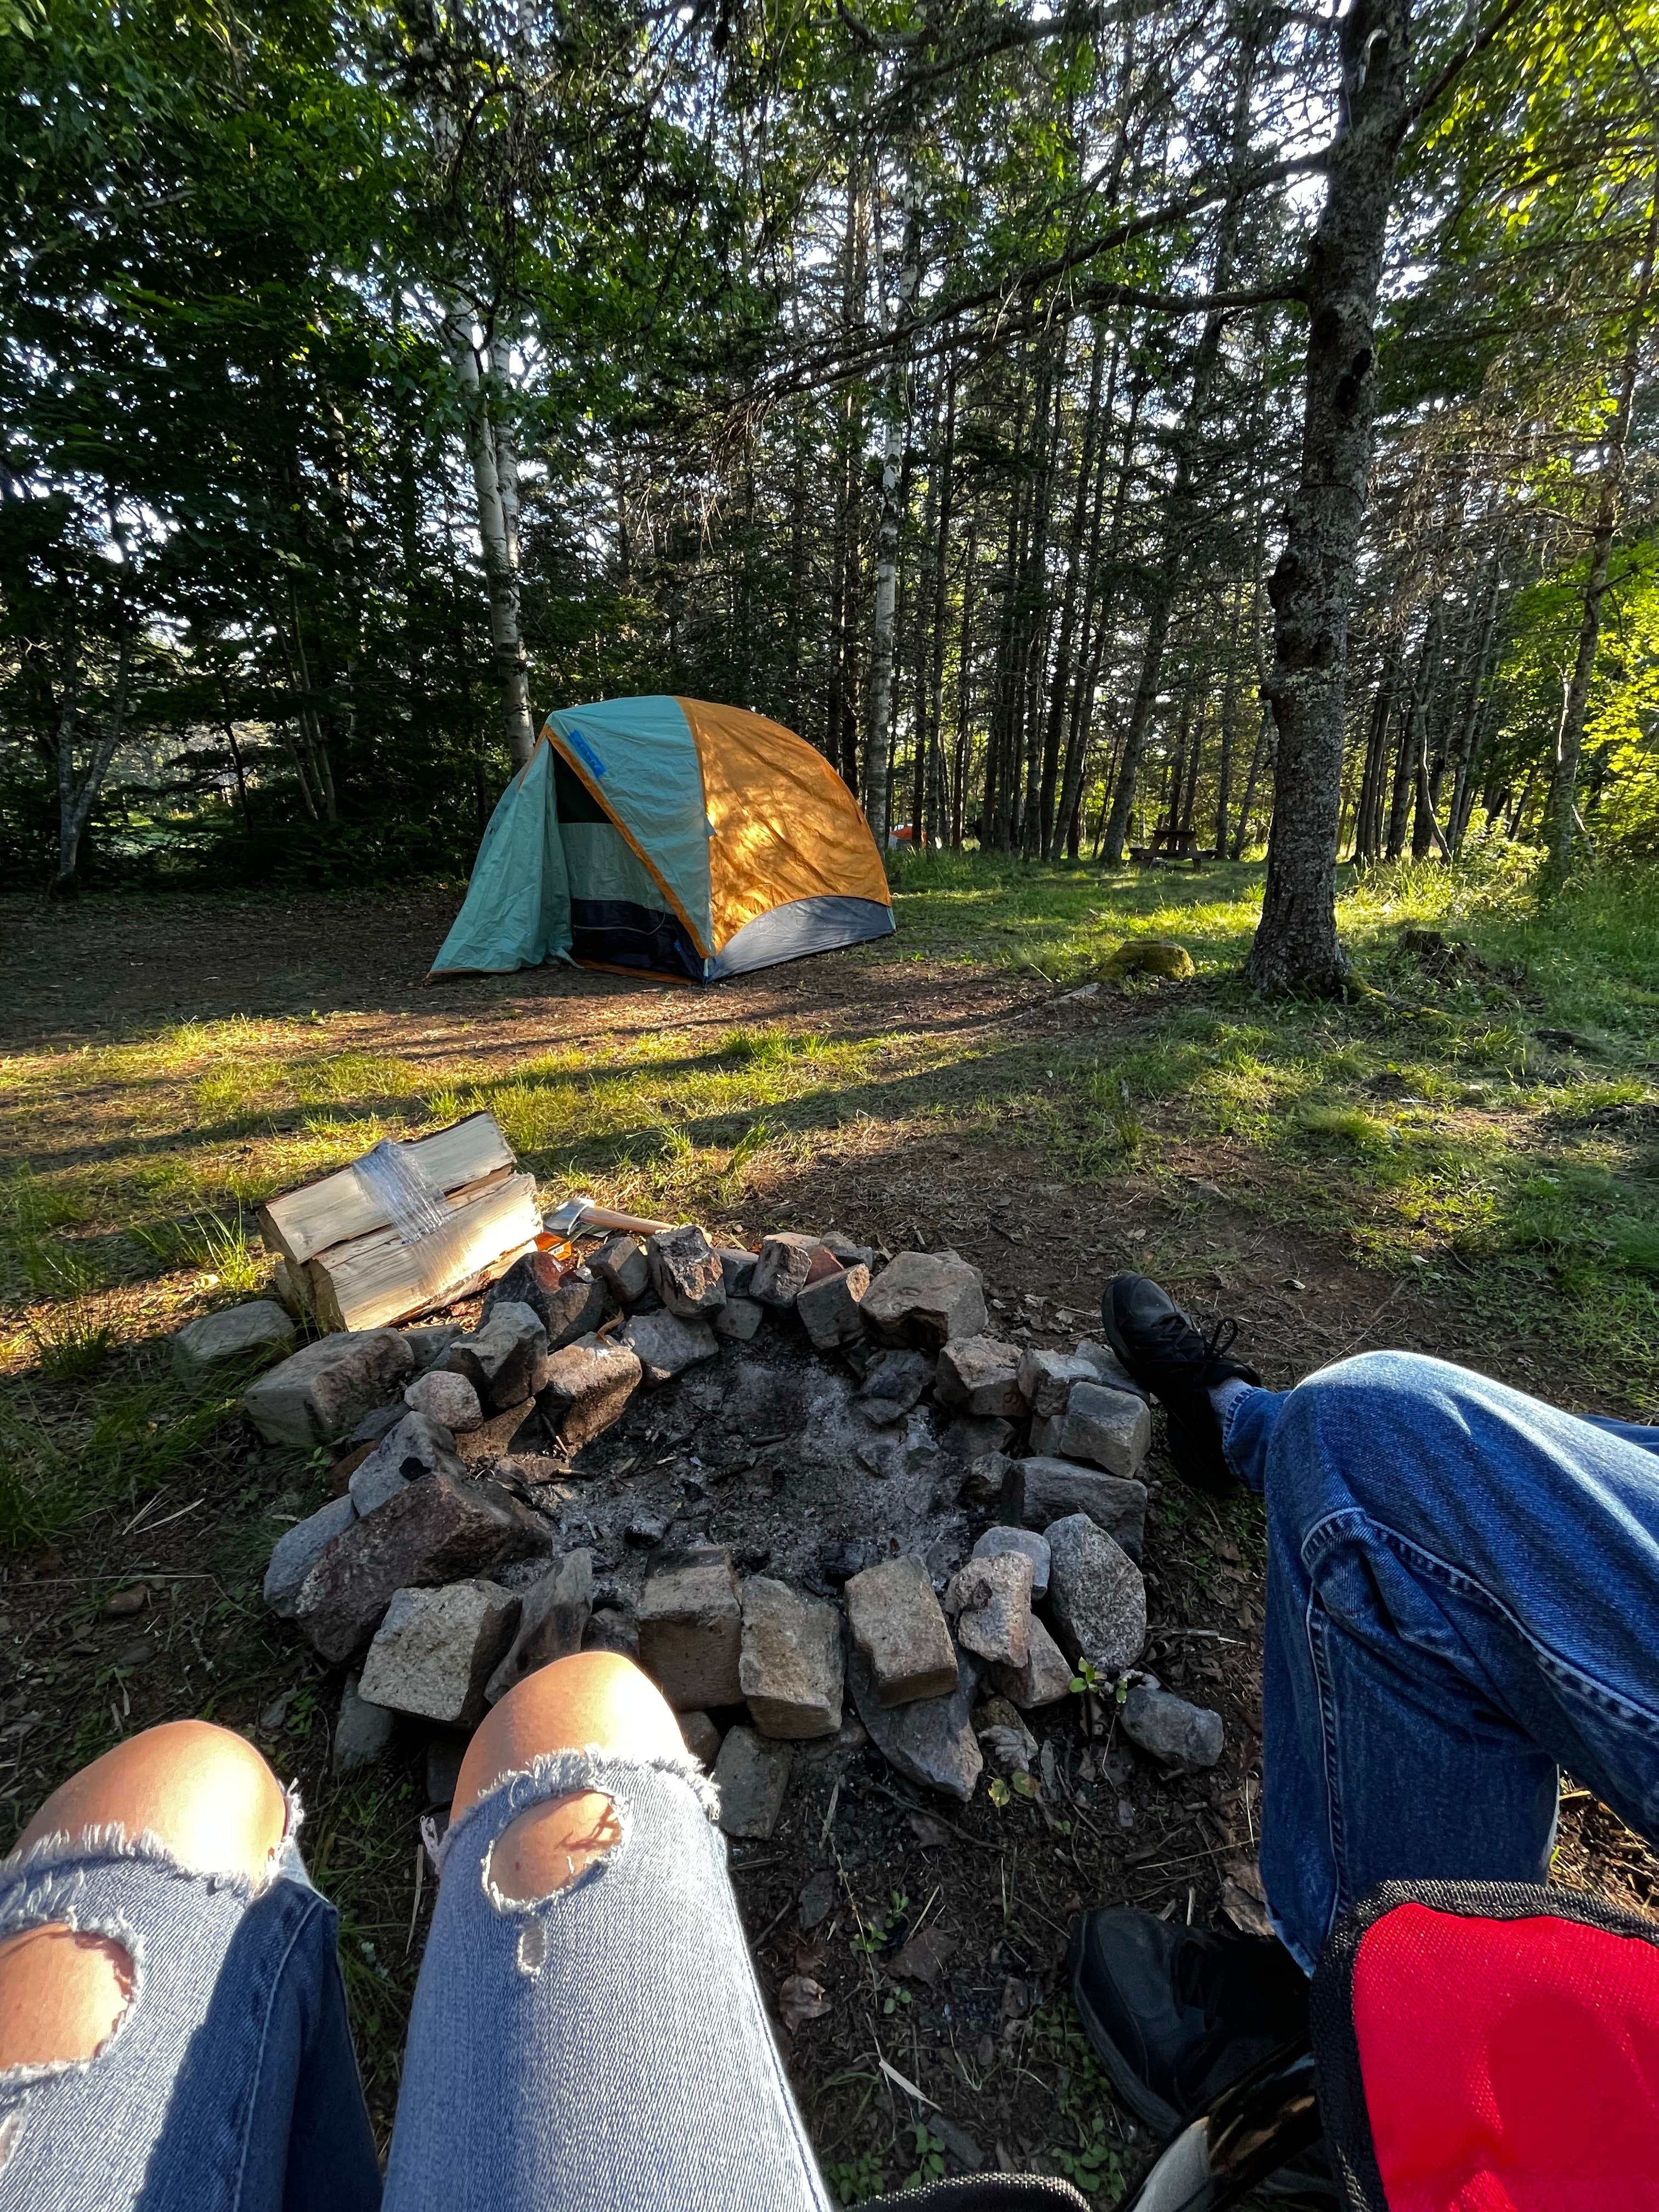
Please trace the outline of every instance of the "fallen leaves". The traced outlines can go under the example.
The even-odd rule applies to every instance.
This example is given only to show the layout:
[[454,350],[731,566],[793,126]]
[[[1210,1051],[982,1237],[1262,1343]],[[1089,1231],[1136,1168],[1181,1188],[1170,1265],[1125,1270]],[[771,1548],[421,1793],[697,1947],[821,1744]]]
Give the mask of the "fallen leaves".
[[831,2010],[831,1999],[821,1983],[810,1975],[794,1974],[786,1978],[780,1987],[778,2002],[781,2018],[788,2032],[793,2035],[805,2022],[823,2017]]

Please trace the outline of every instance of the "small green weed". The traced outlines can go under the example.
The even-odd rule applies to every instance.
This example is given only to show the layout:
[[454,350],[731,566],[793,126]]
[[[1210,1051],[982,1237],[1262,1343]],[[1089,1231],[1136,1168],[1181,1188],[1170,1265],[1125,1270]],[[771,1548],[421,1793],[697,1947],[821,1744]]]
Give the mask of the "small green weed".
[[886,2172],[878,2152],[868,2149],[850,2160],[827,2162],[824,2169],[825,2178],[836,2202],[844,2207],[852,2208],[886,2192]]
[[906,2177],[902,2185],[907,2191],[941,2179],[945,2177],[945,2144],[942,2139],[933,2135],[924,2123],[917,2122],[912,2130],[915,2167]]

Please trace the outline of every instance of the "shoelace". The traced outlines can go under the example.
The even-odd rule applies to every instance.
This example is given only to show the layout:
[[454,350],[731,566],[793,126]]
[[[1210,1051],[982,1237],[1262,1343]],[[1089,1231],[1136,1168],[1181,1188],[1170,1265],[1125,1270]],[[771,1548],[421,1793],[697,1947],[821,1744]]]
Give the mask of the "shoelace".
[[1206,1367],[1206,1370],[1212,1363],[1222,1358],[1230,1351],[1238,1334],[1239,1324],[1237,1318],[1224,1316],[1218,1318],[1206,1338],[1203,1340]]

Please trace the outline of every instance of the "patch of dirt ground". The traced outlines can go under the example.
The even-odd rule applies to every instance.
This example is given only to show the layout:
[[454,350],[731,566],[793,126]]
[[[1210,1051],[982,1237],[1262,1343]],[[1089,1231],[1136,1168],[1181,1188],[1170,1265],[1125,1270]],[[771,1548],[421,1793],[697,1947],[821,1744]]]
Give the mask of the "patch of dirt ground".
[[[1202,1778],[1166,1780],[1079,1698],[1033,1717],[1045,1786],[1039,1799],[928,1801],[872,1753],[803,1758],[775,1835],[732,1849],[734,1879],[767,1999],[802,1978],[823,1987],[824,2008],[780,2032],[816,2143],[845,2200],[925,2172],[982,2164],[1066,2173],[1109,2197],[1137,2176],[1154,2147],[1106,2094],[1063,1994],[1066,1929],[1083,1904],[1130,1903],[1185,1920],[1210,1921],[1260,1833],[1263,1540],[1260,1507],[1243,1497],[1218,1510],[1173,1480],[1159,1440],[1146,1547],[1152,1665],[1168,1686],[1222,1712],[1227,1749]],[[0,1629],[14,1662],[0,1694],[0,1831],[9,1837],[54,1783],[115,1740],[162,1718],[198,1712],[246,1731],[305,1794],[311,1866],[343,1908],[343,1954],[374,2117],[384,2136],[395,2106],[397,2057],[434,1887],[418,1867],[427,1747],[413,1729],[378,1771],[343,1784],[330,1778],[330,1727],[344,1670],[325,1668],[258,1601],[258,1577],[275,1533],[327,1494],[327,1468],[258,1444],[228,1422],[162,1490],[0,1570]],[[1465,1307],[1281,1229],[1225,1147],[1163,1162],[1162,1175],[1077,1187],[1011,1129],[1006,1145],[842,1143],[777,1172],[746,1201],[746,1227],[836,1225],[886,1250],[951,1243],[982,1271],[1002,1334],[1059,1347],[1095,1330],[1100,1285],[1125,1265],[1162,1275],[1202,1316],[1238,1314],[1247,1352],[1279,1387],[1351,1351],[1386,1345],[1434,1352],[1573,1405],[1576,1381],[1539,1337],[1496,1337]],[[665,1021],[664,988],[561,969],[422,988],[422,963],[448,927],[453,898],[426,892],[395,897],[3,906],[4,1030],[13,1049],[100,1042],[189,1018],[349,1012],[400,1056],[537,1050],[646,1032]],[[936,1025],[975,1025],[1010,1048],[1082,1014],[1042,1012],[1043,988],[1006,974],[865,953],[817,960],[676,999],[675,1024],[804,1024],[840,1038]],[[1641,1912],[1659,1902],[1654,1856],[1585,1791],[1565,1793],[1559,1873]],[[33,1419],[72,1424],[77,1389],[23,1378]],[[736,1487],[702,1518],[717,1540],[744,1541]],[[689,1505],[683,1469],[661,1461],[654,1494]],[[1157,1019],[1121,1004],[1085,1017],[1107,1028]],[[155,1341],[122,1352],[139,1376],[166,1358]]]

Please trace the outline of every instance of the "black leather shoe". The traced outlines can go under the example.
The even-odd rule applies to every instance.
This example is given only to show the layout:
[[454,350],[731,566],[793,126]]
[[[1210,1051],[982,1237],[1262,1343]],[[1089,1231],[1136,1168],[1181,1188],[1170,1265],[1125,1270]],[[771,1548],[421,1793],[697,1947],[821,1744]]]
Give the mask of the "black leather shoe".
[[1155,2131],[1170,2136],[1211,2107],[1221,2093],[1276,2051],[1309,2041],[1309,1983],[1287,1950],[1271,1939],[1190,1929],[1128,1908],[1093,1911],[1080,1916],[1071,1938],[1067,1966],[1073,1999],[1095,2053],[1121,2100]]
[[1177,1472],[1193,1486],[1217,1496],[1231,1494],[1237,1486],[1224,1457],[1220,1422],[1209,1395],[1212,1386],[1234,1377],[1258,1386],[1261,1378],[1252,1366],[1228,1356],[1238,1328],[1236,1321],[1218,1321],[1207,1339],[1158,1284],[1144,1275],[1124,1272],[1114,1277],[1103,1295],[1102,1310],[1105,1336],[1130,1376],[1158,1398],[1167,1415],[1170,1454]]

